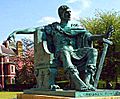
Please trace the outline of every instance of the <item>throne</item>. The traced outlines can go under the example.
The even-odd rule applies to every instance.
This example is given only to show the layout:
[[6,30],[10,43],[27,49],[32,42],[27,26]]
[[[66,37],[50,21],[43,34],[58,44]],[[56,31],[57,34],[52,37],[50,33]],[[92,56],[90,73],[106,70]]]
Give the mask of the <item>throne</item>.
[[59,85],[61,89],[66,88],[71,86],[70,82],[70,78],[69,75],[66,75],[62,67],[63,66],[55,66],[53,65],[54,57],[53,53],[51,53],[48,49],[47,41],[43,41],[42,39],[43,35],[43,33],[41,30],[40,32],[36,32],[34,35],[34,59],[35,69],[35,73],[37,81],[37,86],[35,87],[42,89],[50,89],[50,86],[53,85]]

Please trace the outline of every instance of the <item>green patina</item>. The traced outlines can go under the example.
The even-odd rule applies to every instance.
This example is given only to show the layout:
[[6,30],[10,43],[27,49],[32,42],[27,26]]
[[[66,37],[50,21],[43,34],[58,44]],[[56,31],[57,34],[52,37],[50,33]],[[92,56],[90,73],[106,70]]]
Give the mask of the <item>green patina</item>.
[[[109,42],[107,39],[108,39],[113,29],[111,26],[108,31],[103,35],[93,35],[82,26],[79,21],[74,20],[70,20],[71,14],[70,9],[68,6],[64,5],[58,8],[58,13],[61,20],[59,24],[59,22],[55,22],[42,27],[32,28],[27,29],[23,30],[19,30],[15,31],[11,34],[9,36],[7,40],[11,41],[11,38],[15,39],[15,34],[34,34],[35,54],[35,71],[38,84],[37,87],[40,88],[49,88],[52,90],[59,88],[59,86],[55,84],[55,79],[57,72],[57,67],[61,65],[64,69],[64,71],[70,75],[73,82],[75,86],[74,90],[87,91],[95,91],[97,86],[97,82],[98,82],[101,71],[97,73],[96,77],[95,76],[96,71],[98,71],[96,65],[97,58],[98,54],[97,49],[93,48],[93,41],[98,40],[103,40],[108,46]],[[101,58],[100,68],[98,69],[102,69],[102,67],[104,60],[105,54],[106,56],[107,47],[106,47]],[[46,55],[45,51],[49,53],[49,56]],[[98,78],[96,80],[97,81],[94,81],[94,78]],[[82,74],[82,77],[78,76]],[[86,94],[90,94],[92,93],[88,93]]]

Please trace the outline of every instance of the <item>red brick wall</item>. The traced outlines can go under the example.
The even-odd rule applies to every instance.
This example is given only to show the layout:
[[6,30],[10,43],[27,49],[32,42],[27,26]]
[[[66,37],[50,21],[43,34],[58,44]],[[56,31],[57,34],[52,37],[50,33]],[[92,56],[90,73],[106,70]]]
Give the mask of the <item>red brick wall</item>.
[[3,65],[3,61],[4,59],[3,58],[5,57],[1,56],[0,57],[0,83],[3,89],[4,87],[4,78]]
[[[0,86],[1,84],[3,89],[5,85],[4,82],[11,84],[12,80],[12,78],[14,78],[16,73],[14,72],[16,71],[12,72],[12,69],[15,70],[15,65],[14,64],[9,62],[8,60],[7,62],[8,58],[9,57],[1,56],[0,57]],[[6,59],[7,59],[7,60],[6,61]]]

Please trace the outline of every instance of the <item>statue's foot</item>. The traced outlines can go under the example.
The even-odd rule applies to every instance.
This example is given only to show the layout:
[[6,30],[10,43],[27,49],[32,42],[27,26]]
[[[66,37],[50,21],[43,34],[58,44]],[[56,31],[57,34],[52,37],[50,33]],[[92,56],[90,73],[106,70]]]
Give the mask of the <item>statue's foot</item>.
[[90,91],[96,91],[97,89],[92,85],[90,85],[88,86]]
[[50,85],[50,90],[54,90],[59,89],[61,88],[57,85]]
[[95,91],[98,90],[94,87],[90,87],[89,90],[91,91]]
[[78,91],[96,91],[97,89],[91,85],[87,87],[83,86],[81,86],[80,89],[75,89]]
[[76,88],[77,91],[88,91],[89,87],[81,86],[80,88]]

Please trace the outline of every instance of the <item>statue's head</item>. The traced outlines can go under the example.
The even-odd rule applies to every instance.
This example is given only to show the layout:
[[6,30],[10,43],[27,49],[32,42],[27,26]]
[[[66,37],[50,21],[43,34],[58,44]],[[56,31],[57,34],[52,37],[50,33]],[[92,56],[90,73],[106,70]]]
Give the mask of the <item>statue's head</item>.
[[61,20],[70,20],[71,16],[71,12],[69,7],[67,5],[63,5],[59,7],[58,10],[58,14]]

